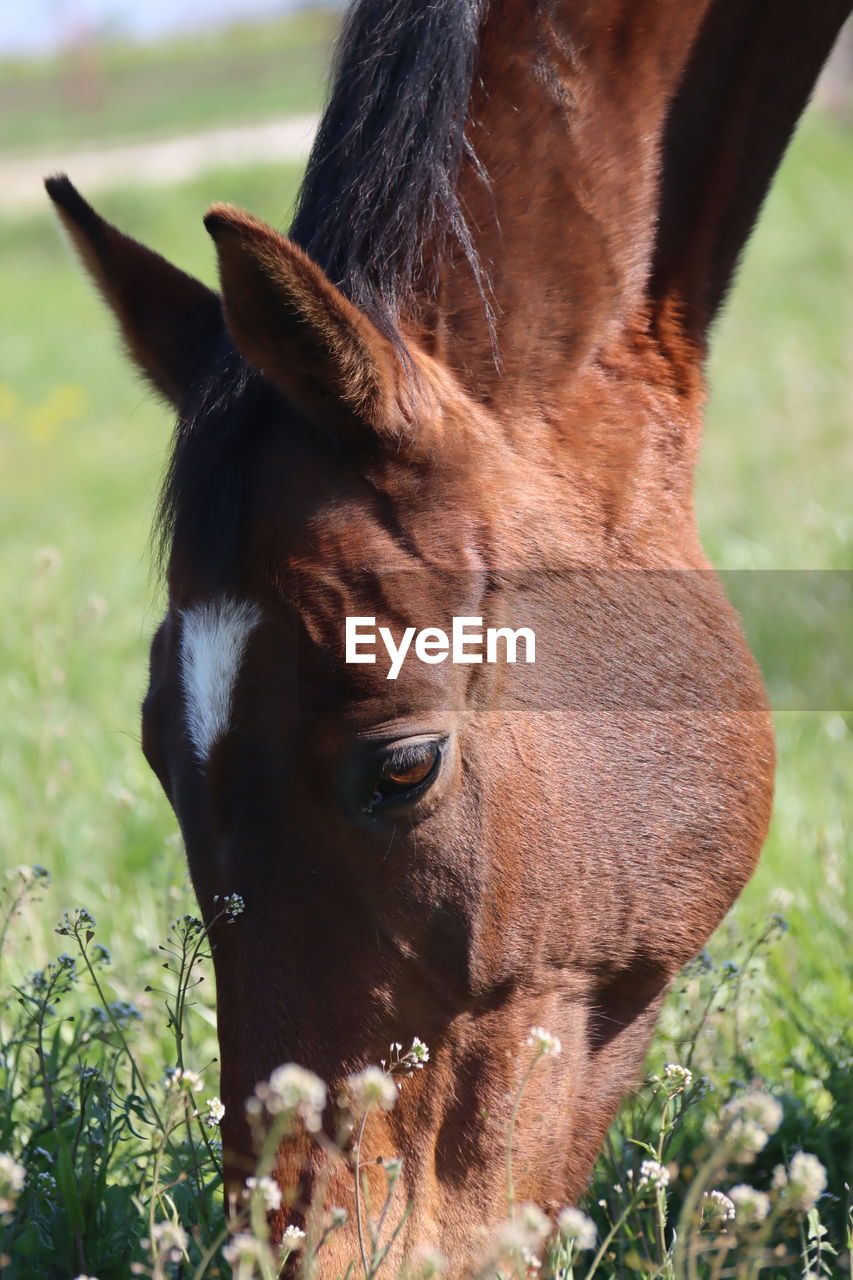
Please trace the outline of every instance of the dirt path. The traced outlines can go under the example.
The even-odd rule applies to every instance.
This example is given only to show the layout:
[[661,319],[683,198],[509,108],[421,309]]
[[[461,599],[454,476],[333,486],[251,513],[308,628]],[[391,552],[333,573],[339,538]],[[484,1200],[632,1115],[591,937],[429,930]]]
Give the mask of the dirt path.
[[306,157],[317,126],[316,116],[299,116],[257,124],[237,126],[163,139],[17,155],[0,152],[0,212],[25,213],[44,204],[43,177],[55,172],[66,172],[85,194],[128,183],[169,184],[190,178],[211,169],[269,161],[302,160]]

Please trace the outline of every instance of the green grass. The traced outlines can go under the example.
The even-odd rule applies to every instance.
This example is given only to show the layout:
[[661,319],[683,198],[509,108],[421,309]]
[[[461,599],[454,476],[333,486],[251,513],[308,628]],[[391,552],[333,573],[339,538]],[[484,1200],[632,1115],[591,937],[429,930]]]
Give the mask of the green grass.
[[[167,415],[130,376],[103,310],[45,215],[0,223],[0,532],[5,550],[0,629],[3,776],[0,809],[1,865],[43,863],[54,877],[40,904],[27,906],[6,950],[6,982],[44,965],[70,944],[52,933],[61,911],[84,903],[98,920],[96,937],[111,949],[114,963],[103,975],[109,999],[134,1000],[145,1017],[128,1031],[147,1079],[155,1083],[175,1052],[160,996],[143,988],[163,986],[160,945],[173,919],[192,906],[174,820],[138,749],[138,707],[144,688],[148,638],[159,616],[159,590],[148,569],[147,532],[170,429]],[[853,263],[851,139],[826,122],[812,117],[791,150],[718,332],[698,505],[705,541],[717,565],[730,570],[841,570],[851,565]],[[821,1155],[841,1197],[850,1113],[850,906],[842,887],[851,838],[850,778],[853,774],[853,721],[843,700],[814,711],[778,711],[779,788],[773,826],[760,869],[714,943],[716,983],[729,992],[700,1035],[697,1062],[725,1098],[735,1076],[760,1079],[786,1100],[786,1122],[754,1175],[767,1179],[773,1163],[801,1144]],[[174,190],[116,192],[100,201],[106,215],[211,283],[215,262],[200,214],[216,198],[241,203],[275,224],[285,225],[298,180],[297,172],[278,169],[212,174]],[[790,919],[789,933],[759,951],[738,991],[720,965],[737,957],[773,910]],[[655,1058],[682,1052],[699,987],[673,1000]],[[203,1067],[215,1054],[209,991],[188,1022],[188,1065]],[[788,656],[766,617],[745,609],[759,649],[777,674]],[[608,1158],[625,1167],[625,1134],[649,1133],[629,1107]],[[8,1273],[66,1277],[76,1274],[73,1252],[39,1270]],[[131,1193],[115,1192],[113,1231],[137,1211]],[[699,1151],[704,1100],[698,1099],[682,1129]],[[632,1243],[624,1236],[608,1274],[629,1275]],[[734,1045],[730,1009],[739,999],[745,1012],[745,1043]],[[614,1171],[604,1162],[595,1194],[611,1203]],[[126,1275],[120,1265],[86,1259],[99,1280]],[[117,1032],[109,1027],[95,1043],[118,1044]],[[795,1275],[781,1263],[762,1275]],[[841,1209],[831,1201],[826,1214],[838,1224]],[[14,1150],[15,1132],[6,1127],[6,1150]],[[215,1071],[207,1070],[207,1092],[216,1090]]]
[[169,134],[317,110],[320,104],[330,45],[338,21],[333,14],[320,10],[312,10],[287,17],[196,33],[149,45],[106,41],[95,44],[84,53],[70,51],[40,59],[0,60],[0,151],[109,141],[161,132]]
[[848,499],[853,462],[853,364],[850,357],[853,326],[853,241],[847,207],[853,188],[850,133],[822,117],[807,117],[771,195],[718,333],[711,365],[712,393],[698,487],[699,518],[711,560],[724,568],[849,568],[853,562],[853,510]]
[[[153,868],[163,867],[163,840],[175,829],[138,753],[138,708],[143,690],[148,636],[157,616],[157,594],[149,573],[148,527],[170,428],[168,416],[128,371],[101,305],[47,216],[0,225],[4,286],[0,299],[0,368],[10,372],[0,391],[0,535],[5,549],[4,608],[0,632],[4,709],[4,785],[0,803],[4,862],[39,861],[49,864],[66,894],[104,901],[106,877],[135,921],[147,921],[158,937],[164,917],[154,918]],[[274,173],[230,173],[153,197],[120,193],[102,202],[107,215],[171,254],[184,266],[214,282],[212,246],[200,218],[213,199],[244,200],[274,221],[283,221],[294,198],[299,173],[280,168]],[[37,573],[33,556],[48,544],[60,550],[62,570]],[[107,602],[103,619],[90,603],[92,596]],[[181,861],[173,850],[167,862],[178,876]]]

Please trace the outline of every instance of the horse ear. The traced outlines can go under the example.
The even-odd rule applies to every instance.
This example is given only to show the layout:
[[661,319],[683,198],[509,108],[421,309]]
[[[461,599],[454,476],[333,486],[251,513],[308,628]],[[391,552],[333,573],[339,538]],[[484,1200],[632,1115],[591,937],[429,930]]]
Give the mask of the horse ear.
[[83,263],[117,319],[129,355],[157,391],[178,408],[209,365],[213,344],[225,331],[219,296],[200,282],[109,224],[83,199],[66,176],[60,175],[48,178],[44,183],[61,221]]
[[315,419],[340,429],[399,434],[405,422],[398,402],[399,362],[391,342],[330,281],[322,270],[295,244],[244,211],[218,204],[205,216],[205,225],[217,247],[225,316],[234,341],[249,363],[262,371]]
[[823,3],[721,3],[707,4],[669,110],[662,145],[657,232],[651,294],[658,305],[674,300],[682,322],[702,339],[723,303],[741,255],[776,170],[840,28],[850,13],[850,0],[827,0]]

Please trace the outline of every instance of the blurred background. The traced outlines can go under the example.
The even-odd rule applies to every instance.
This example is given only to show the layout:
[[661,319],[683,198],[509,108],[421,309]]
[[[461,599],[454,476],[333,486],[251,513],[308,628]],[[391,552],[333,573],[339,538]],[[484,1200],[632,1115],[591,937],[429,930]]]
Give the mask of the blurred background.
[[[183,861],[171,814],[138,750],[138,708],[144,689],[149,637],[159,618],[160,590],[149,565],[148,531],[172,423],[124,362],[108,318],[56,231],[41,191],[41,176],[61,166],[110,219],[211,284],[215,278],[212,248],[200,220],[211,201],[229,200],[284,228],[322,99],[337,9],[293,7],[278,0],[37,0],[22,5],[0,5],[0,530],[4,558],[0,604],[0,697],[2,701],[1,863],[44,863],[55,876],[49,905],[28,923],[32,965],[55,953],[52,923],[61,910],[81,902],[112,923],[116,986],[155,950],[168,919],[189,906]],[[791,663],[809,665],[822,650],[823,609],[849,677],[849,587],[853,528],[853,62],[849,31],[790,150],[715,337],[705,447],[698,480],[698,509],[706,546],[715,564],[731,574],[731,591],[747,615],[760,577],[785,569],[784,581],[805,637],[792,642],[769,607],[749,623],[776,698],[780,757],[777,813],[764,862],[736,912],[743,925],[782,905],[793,929],[774,961],[785,997],[826,1039],[844,1024],[851,913],[841,885],[850,839],[853,726],[846,694],[796,698],[783,692]],[[827,582],[847,600],[846,615],[822,599]]]

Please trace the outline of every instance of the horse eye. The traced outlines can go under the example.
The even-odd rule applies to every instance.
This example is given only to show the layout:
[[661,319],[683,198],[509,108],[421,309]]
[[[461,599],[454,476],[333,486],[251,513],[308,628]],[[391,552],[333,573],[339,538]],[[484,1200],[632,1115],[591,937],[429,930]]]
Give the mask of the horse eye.
[[411,798],[411,793],[423,787],[437,771],[441,753],[440,743],[431,741],[393,749],[380,766],[376,777],[372,805],[376,806],[398,799]]
[[434,757],[428,757],[408,768],[398,769],[391,768],[383,769],[381,779],[402,787],[414,787],[423,781],[430,773],[434,764]]

